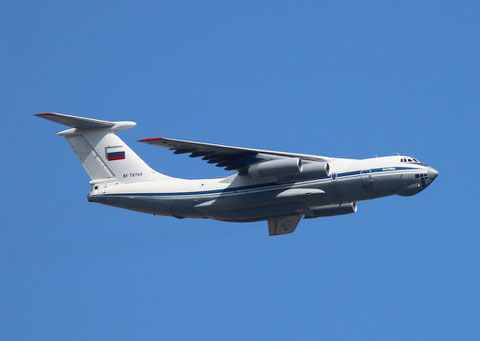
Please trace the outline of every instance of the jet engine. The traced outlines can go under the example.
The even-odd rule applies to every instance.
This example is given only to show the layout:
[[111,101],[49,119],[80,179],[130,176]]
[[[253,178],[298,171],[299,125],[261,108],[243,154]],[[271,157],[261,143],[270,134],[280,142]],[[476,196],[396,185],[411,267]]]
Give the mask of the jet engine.
[[248,168],[248,174],[252,177],[264,177],[273,176],[281,179],[282,180],[301,180],[319,178],[327,177],[330,173],[330,168],[328,162],[302,162],[302,160],[298,158],[282,158],[258,163],[253,165]]
[[302,165],[302,169],[300,173],[285,176],[280,180],[295,181],[304,180],[317,179],[327,177],[330,175],[330,165],[326,162],[319,162],[313,161],[315,162],[304,162]]
[[305,218],[313,218],[329,216],[341,215],[353,213],[357,212],[357,206],[356,202],[351,202],[353,203],[348,203],[329,205],[322,206],[318,207],[314,207],[305,213]]
[[273,160],[257,163],[253,165],[248,168],[248,174],[252,177],[284,176],[288,175],[297,174],[302,171],[303,167],[301,159],[297,158],[283,158],[281,159]]

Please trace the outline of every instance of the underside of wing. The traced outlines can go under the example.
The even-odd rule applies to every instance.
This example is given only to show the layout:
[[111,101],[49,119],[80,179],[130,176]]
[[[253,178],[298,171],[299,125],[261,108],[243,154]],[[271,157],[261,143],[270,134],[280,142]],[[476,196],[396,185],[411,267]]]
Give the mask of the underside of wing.
[[268,222],[269,236],[288,234],[294,232],[299,222],[303,215],[297,215],[279,219],[273,220],[269,220]]
[[326,162],[329,158],[311,155],[299,154],[253,149],[220,145],[216,144],[204,143],[174,139],[164,138],[147,138],[138,141],[158,146],[174,151],[175,154],[189,154],[190,157],[201,157],[209,163],[216,164],[217,167],[223,167],[227,170],[235,170],[240,171],[244,170],[249,166],[254,164],[263,162],[268,160],[286,158],[296,158],[306,160],[322,162]]

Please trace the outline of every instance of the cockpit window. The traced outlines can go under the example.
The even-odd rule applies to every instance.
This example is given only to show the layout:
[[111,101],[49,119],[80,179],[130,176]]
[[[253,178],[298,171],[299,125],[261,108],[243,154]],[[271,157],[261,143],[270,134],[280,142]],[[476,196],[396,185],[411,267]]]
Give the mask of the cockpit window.
[[417,159],[415,158],[402,158],[401,157],[400,162],[407,163],[412,163],[422,165],[426,165],[422,163]]
[[424,166],[428,166],[426,165],[418,160],[419,159],[408,157],[402,157],[400,160],[400,162],[405,163],[410,163]]

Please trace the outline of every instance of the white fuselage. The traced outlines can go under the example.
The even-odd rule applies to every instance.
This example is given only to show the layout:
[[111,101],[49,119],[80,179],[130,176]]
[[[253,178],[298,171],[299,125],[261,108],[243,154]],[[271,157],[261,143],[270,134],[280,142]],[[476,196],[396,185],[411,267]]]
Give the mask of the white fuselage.
[[189,180],[160,176],[155,180],[125,184],[114,181],[92,182],[92,190],[87,198],[91,201],[146,213],[184,218],[209,218],[221,220],[242,222],[264,220],[295,214],[306,214],[314,208],[327,205],[350,203],[393,195],[410,196],[418,193],[428,186],[438,174],[434,169],[419,162],[413,162],[411,157],[389,156],[359,160],[334,158],[329,161],[330,175],[322,178],[299,181],[283,181],[276,178],[252,178],[247,175],[237,174],[223,178]]

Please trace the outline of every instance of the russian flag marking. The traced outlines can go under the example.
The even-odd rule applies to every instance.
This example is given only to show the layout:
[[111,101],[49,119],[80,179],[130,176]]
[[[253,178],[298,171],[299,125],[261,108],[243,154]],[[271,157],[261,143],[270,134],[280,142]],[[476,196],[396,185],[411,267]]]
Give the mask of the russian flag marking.
[[107,147],[106,150],[106,157],[108,161],[112,161],[125,159],[125,151],[124,151],[122,146],[117,146],[113,147]]
[[125,159],[125,152],[117,152],[113,153],[108,153],[107,156],[108,161],[118,160],[123,159]]

